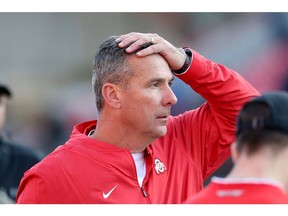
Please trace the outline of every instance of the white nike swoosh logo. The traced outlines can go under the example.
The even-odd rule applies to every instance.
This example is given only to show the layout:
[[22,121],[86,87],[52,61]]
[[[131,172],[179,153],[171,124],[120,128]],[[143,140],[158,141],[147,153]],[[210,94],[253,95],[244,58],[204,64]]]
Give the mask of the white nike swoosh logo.
[[118,185],[114,186],[106,195],[103,191],[103,198],[106,199],[107,199],[117,186]]

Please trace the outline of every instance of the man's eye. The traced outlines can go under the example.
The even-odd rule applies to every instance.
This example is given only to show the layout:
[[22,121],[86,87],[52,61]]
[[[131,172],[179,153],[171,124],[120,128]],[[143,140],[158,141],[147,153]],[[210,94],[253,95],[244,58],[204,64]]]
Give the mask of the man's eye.
[[152,83],[152,86],[157,87],[159,86],[159,82],[154,82],[156,83]]
[[172,86],[173,82],[169,82],[169,84],[168,82],[169,86]]

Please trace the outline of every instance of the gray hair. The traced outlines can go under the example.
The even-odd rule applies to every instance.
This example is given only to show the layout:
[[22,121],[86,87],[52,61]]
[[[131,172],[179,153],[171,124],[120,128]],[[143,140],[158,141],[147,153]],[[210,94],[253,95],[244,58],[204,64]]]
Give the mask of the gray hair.
[[124,87],[128,87],[128,80],[133,76],[133,72],[129,69],[127,59],[128,54],[125,52],[125,48],[118,48],[118,42],[115,41],[118,36],[111,36],[104,41],[99,47],[95,55],[93,65],[92,87],[95,95],[96,106],[99,113],[100,113],[104,105],[104,100],[102,94],[102,88],[105,83],[111,83],[123,86]]

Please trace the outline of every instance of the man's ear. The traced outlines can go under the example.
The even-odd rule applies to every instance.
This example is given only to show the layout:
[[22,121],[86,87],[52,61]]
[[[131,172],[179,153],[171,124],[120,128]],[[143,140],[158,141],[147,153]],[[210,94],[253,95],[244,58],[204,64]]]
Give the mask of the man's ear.
[[111,83],[105,83],[102,88],[102,94],[106,104],[112,107],[117,108],[121,108],[121,99],[120,95],[122,90],[118,85]]
[[237,148],[237,142],[236,141],[232,143],[230,147],[231,153],[231,158],[233,162],[234,164],[235,162],[238,158],[239,154]]

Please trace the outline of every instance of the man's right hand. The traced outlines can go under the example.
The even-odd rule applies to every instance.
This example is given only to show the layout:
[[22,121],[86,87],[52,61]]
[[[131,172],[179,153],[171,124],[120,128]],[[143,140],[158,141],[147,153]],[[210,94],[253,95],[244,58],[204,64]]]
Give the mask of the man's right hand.
[[177,48],[169,42],[157,34],[153,33],[143,33],[134,32],[123,35],[116,39],[117,42],[121,42],[117,45],[122,48],[128,46],[125,51],[128,53],[133,53],[141,47],[148,44],[150,45],[136,53],[137,56],[142,57],[153,54],[157,53],[161,55],[167,62],[172,70],[177,70],[181,68],[184,64],[186,57],[185,53],[182,52]]

